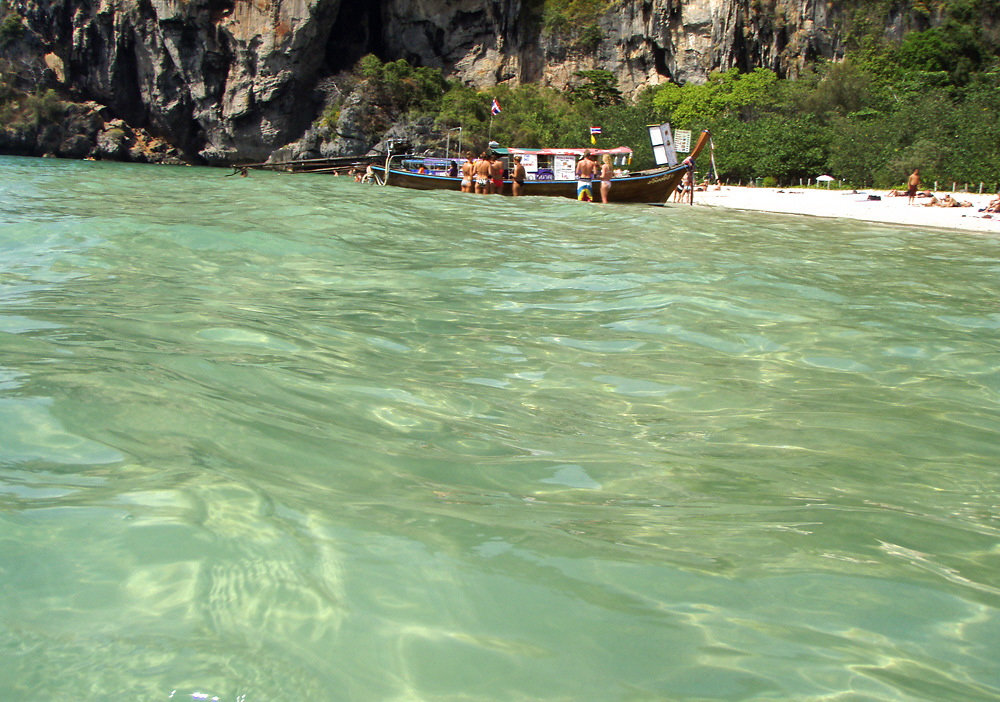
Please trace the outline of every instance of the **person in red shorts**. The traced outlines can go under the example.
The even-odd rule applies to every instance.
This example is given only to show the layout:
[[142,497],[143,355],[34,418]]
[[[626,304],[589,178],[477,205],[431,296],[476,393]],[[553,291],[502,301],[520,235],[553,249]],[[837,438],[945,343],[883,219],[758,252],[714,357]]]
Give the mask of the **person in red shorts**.
[[503,175],[504,169],[502,161],[497,154],[493,152],[490,159],[490,170],[491,188],[490,192],[500,194],[503,189]]

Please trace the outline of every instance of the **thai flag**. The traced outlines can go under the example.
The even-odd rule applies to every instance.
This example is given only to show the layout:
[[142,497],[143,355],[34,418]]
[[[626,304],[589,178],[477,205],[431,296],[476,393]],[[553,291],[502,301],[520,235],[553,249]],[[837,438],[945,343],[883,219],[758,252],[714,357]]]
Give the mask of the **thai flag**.
[[494,98],[492,101],[491,112],[492,115],[499,115],[501,111],[501,108],[497,99]]
[[601,135],[601,127],[590,127],[590,132],[591,136]]

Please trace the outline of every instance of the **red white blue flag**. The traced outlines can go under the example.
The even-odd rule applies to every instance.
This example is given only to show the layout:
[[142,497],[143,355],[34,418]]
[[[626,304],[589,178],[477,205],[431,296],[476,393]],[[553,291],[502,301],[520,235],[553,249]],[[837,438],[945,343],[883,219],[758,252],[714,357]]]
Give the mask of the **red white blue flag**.
[[590,132],[592,144],[596,144],[596,136],[601,134],[601,127],[590,127]]
[[498,100],[494,98],[492,101],[491,112],[492,115],[496,115],[500,114],[501,110]]

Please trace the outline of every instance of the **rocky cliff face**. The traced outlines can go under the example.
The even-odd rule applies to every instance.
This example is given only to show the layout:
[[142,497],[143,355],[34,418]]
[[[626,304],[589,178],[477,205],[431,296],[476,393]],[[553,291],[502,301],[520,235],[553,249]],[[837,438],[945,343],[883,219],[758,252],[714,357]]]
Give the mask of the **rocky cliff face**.
[[317,116],[321,98],[315,87],[322,78],[347,68],[365,53],[436,67],[480,89],[504,81],[567,85],[576,70],[598,68],[613,71],[626,94],[663,81],[702,81],[713,68],[764,66],[794,76],[805,62],[818,57],[835,58],[841,54],[842,19],[833,0],[614,0],[592,25],[584,41],[575,30],[545,30],[539,10],[540,0],[228,0],[14,0],[13,9],[25,19],[47,79],[80,99],[103,104],[110,114],[173,144],[186,158],[217,164],[265,159],[278,148],[300,138]]

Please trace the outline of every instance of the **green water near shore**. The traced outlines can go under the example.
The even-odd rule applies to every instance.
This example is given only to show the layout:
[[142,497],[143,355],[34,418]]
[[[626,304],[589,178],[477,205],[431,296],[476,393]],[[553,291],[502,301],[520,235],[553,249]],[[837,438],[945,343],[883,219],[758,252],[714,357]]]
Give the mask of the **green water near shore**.
[[0,700],[624,700],[994,700],[1000,698],[1000,312],[1000,240],[991,236],[684,207],[598,206],[550,199],[483,197],[364,186],[340,177],[255,173],[243,180],[217,170],[0,158]]

